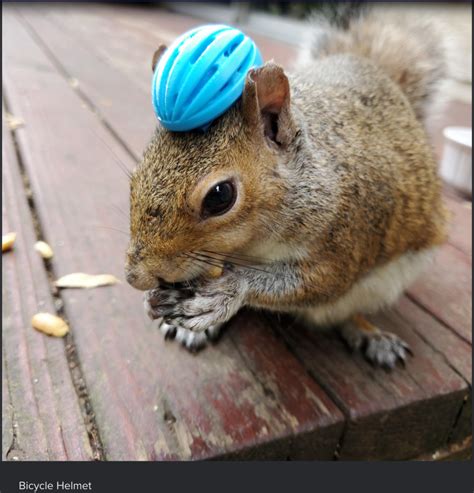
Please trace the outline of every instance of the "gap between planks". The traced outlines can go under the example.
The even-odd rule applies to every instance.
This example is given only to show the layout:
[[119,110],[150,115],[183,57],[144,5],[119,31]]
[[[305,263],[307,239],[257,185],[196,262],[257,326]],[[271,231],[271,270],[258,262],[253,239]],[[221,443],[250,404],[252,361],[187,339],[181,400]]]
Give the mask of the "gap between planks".
[[[78,402],[84,421],[94,459],[100,461],[106,460],[104,449],[100,436],[93,409],[79,359],[73,335],[70,331],[64,338],[64,348],[72,383],[78,398]],[[16,131],[11,129],[10,133],[20,173],[24,187],[22,191],[25,195],[37,241],[46,241],[36,208],[32,190],[27,172],[23,164],[23,159],[16,135]],[[43,259],[43,263],[47,276],[54,307],[57,315],[62,318],[69,324],[68,318],[64,308],[64,304],[59,289],[53,285],[56,278],[53,260]],[[10,108],[6,88],[3,86],[3,104],[6,111],[10,114]],[[12,448],[16,438],[14,429],[13,431]]]
[[433,318],[439,323],[455,335],[460,339],[470,345],[473,345],[468,339],[458,332],[449,324],[437,315],[431,311],[430,311],[429,307],[427,307],[412,294],[410,292],[406,292],[405,294],[407,298],[411,301],[418,307]]
[[[3,389],[3,378],[2,381],[2,413],[8,412],[5,409],[5,403],[11,408],[11,414],[8,425],[8,429],[2,429],[2,454],[4,443],[10,443],[5,452],[5,459],[9,461],[11,452],[19,449],[18,444],[17,427],[17,423],[15,409],[11,401],[11,397],[12,393],[11,388],[11,380],[9,376],[9,370],[6,355],[2,346],[2,373],[7,374],[6,381],[7,388]],[[5,395],[7,395],[7,404],[3,400]],[[18,460],[18,457],[13,456],[11,460]],[[3,438],[7,435],[7,439]]]
[[[347,429],[351,420],[350,411],[347,406],[331,388],[326,383],[323,378],[319,378],[308,366],[305,361],[292,346],[287,339],[282,336],[278,329],[274,327],[272,323],[268,323],[269,326],[273,334],[286,348],[301,365],[312,380],[316,382],[331,399],[340,410],[344,416],[344,421],[342,430],[334,451],[333,460],[339,460],[339,453],[343,446]],[[271,322],[270,317],[265,313],[261,314],[267,321]],[[277,314],[278,321],[280,322],[280,318]]]
[[[284,343],[287,348],[302,365],[310,376],[330,397],[343,413],[346,419],[344,425],[339,441],[337,445],[334,457],[337,461],[340,457],[340,451],[343,450],[347,433],[353,421],[352,408],[347,406],[347,403],[339,398],[338,393],[322,378],[308,366],[307,361],[284,336],[280,331],[280,326],[278,323],[276,328],[270,323],[272,330],[277,338]],[[410,324],[414,334],[420,338],[432,351],[439,355],[448,368],[460,378],[464,381],[468,388],[468,392],[459,406],[451,424],[447,428],[448,432],[443,446],[448,447],[457,443],[456,433],[458,424],[462,418],[471,397],[471,383],[463,372],[454,366],[444,354],[434,345],[430,343],[426,339],[422,332],[416,328],[416,325]],[[386,392],[390,392],[381,381],[376,383]],[[461,339],[457,333],[449,331],[452,336],[456,338]],[[429,317],[433,315],[429,312],[423,310]],[[447,326],[443,323],[443,327]],[[416,381],[413,382],[418,385]]]

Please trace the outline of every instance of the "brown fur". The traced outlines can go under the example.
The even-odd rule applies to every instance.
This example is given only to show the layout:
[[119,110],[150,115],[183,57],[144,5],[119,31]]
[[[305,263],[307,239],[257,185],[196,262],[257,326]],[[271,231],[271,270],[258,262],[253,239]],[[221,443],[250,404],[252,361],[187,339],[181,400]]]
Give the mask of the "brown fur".
[[[131,284],[139,289],[151,289],[157,285],[157,277],[171,282],[191,279],[201,274],[205,266],[199,268],[182,254],[204,250],[251,255],[268,245],[269,252],[275,244],[286,245],[289,251],[304,252],[295,257],[277,259],[288,264],[294,282],[288,281],[285,289],[272,291],[272,285],[253,286],[246,304],[284,309],[336,300],[372,269],[398,257],[406,252],[426,249],[443,242],[445,217],[435,162],[422,122],[432,80],[422,69],[430,48],[421,48],[404,61],[400,53],[391,64],[389,56],[396,49],[390,45],[385,53],[375,48],[372,37],[375,26],[369,23],[340,39],[333,32],[309,64],[289,77],[290,92],[285,91],[288,81],[282,69],[272,63],[248,75],[243,97],[205,133],[194,132],[174,133],[158,128],[131,180],[131,240],[127,258],[127,275]],[[229,213],[215,218],[201,219],[195,190],[200,182],[224,175],[236,177],[240,184],[240,199]],[[278,132],[273,141],[267,134],[268,110],[278,117]],[[394,30],[385,41],[397,41],[403,35]],[[411,62],[411,56],[420,58],[418,65]]]

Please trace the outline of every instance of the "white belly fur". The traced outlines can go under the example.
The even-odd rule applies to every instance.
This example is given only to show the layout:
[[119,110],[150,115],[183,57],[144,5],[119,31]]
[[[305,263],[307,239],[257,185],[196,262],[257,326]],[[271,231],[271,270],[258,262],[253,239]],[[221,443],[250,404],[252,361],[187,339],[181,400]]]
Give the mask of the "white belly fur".
[[385,265],[375,269],[359,281],[345,294],[335,302],[317,306],[298,311],[298,314],[311,323],[322,327],[342,322],[348,319],[356,313],[372,313],[394,303],[404,291],[432,261],[436,249],[429,249],[418,252],[409,252]]

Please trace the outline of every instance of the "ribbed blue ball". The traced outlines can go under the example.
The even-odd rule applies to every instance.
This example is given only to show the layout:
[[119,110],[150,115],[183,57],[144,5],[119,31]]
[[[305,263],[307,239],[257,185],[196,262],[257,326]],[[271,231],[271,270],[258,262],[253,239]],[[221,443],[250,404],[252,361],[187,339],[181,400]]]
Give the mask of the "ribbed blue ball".
[[260,52],[254,42],[242,32],[232,27],[224,25],[204,25],[187,32],[178,38],[164,53],[156,66],[152,83],[152,98],[154,110],[158,119],[165,128],[174,131],[186,131],[199,128],[204,129],[214,120],[228,109],[242,95],[246,74],[250,68],[261,66],[263,62]]

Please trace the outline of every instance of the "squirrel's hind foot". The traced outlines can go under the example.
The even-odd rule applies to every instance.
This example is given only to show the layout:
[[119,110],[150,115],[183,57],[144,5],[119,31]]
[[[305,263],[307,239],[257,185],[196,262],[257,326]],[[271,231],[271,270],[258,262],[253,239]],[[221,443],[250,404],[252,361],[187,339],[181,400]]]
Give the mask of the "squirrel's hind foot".
[[408,355],[412,355],[412,352],[406,342],[393,333],[382,331],[359,315],[355,315],[350,321],[340,327],[340,333],[342,337],[352,350],[360,351],[372,364],[392,370],[398,362],[404,365]]

